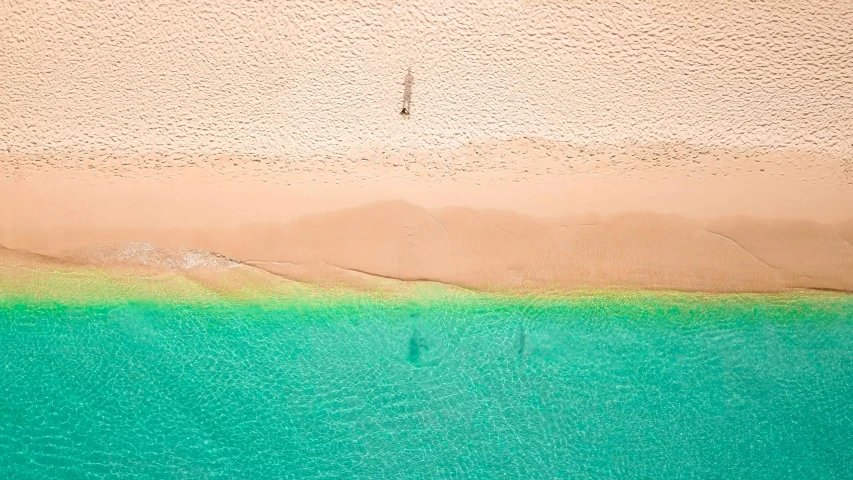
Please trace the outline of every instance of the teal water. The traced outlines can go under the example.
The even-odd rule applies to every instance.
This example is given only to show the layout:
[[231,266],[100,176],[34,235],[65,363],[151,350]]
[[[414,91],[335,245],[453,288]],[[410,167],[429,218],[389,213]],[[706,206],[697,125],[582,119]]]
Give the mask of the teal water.
[[852,478],[853,472],[853,303],[848,296],[828,300],[766,301],[754,298],[725,301],[588,299],[577,302],[480,301],[422,305],[360,302],[307,306],[122,304],[78,306],[6,302],[0,308],[0,478],[252,478],[323,477],[370,478],[542,478],[549,477]]

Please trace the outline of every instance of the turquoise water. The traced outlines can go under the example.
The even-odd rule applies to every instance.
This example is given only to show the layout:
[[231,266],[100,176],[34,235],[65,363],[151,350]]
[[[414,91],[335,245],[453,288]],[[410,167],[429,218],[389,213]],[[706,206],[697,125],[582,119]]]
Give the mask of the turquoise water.
[[737,299],[724,301],[588,299],[576,302],[482,301],[423,305],[359,302],[306,306],[215,305],[207,306],[136,304],[69,306],[15,302],[0,304],[0,478],[238,478],[327,477],[396,478],[691,477],[714,478],[851,478],[853,467],[853,303],[848,296],[824,300]]

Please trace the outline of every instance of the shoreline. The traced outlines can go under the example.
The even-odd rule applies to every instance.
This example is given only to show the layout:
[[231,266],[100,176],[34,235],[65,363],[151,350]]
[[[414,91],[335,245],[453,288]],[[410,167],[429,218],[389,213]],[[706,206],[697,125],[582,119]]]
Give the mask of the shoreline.
[[[400,201],[372,203],[358,207],[305,216],[289,222],[213,228],[101,228],[55,229],[20,234],[8,229],[0,233],[6,248],[0,261],[12,265],[40,262],[112,269],[148,269],[157,274],[198,273],[196,281],[228,290],[241,290],[240,281],[266,283],[280,279],[325,287],[343,286],[360,290],[382,289],[384,283],[432,282],[475,291],[537,293],[591,289],[677,290],[714,293],[781,292],[806,289],[851,292],[853,288],[853,221],[827,225],[803,220],[770,220],[740,216],[701,220],[649,212],[540,218],[504,211],[464,208],[428,209]],[[234,273],[217,278],[216,269]],[[253,280],[238,280],[237,270]]]
[[429,308],[450,305],[471,308],[488,305],[527,309],[576,306],[581,305],[594,306],[603,311],[613,311],[634,305],[646,308],[696,308],[736,306],[748,309],[750,304],[782,307],[794,305],[845,307],[853,314],[853,292],[810,290],[793,290],[782,292],[714,292],[612,288],[589,289],[543,292],[496,292],[461,290],[424,281],[395,290],[361,290],[345,286],[334,287],[302,284],[276,291],[222,292],[193,288],[193,282],[181,283],[172,278],[159,278],[148,282],[130,275],[123,279],[115,275],[107,278],[89,278],[82,289],[79,284],[65,289],[52,288],[49,294],[42,288],[33,288],[25,282],[4,281],[0,286],[0,308],[33,307],[118,307],[126,305],[157,307],[240,307],[276,310],[280,309],[319,310],[342,307]]
[[[612,289],[710,292],[784,292],[804,289],[853,292],[853,186],[849,162],[836,156],[804,151],[706,148],[681,143],[642,145],[580,145],[522,136],[513,140],[473,143],[446,151],[412,151],[404,154],[365,151],[337,157],[310,156],[291,159],[223,157],[196,164],[165,158],[150,159],[25,157],[2,154],[0,166],[0,247],[38,253],[71,265],[110,268],[163,267],[162,276],[210,263],[214,270],[185,279],[213,292],[269,288],[273,278],[326,288],[344,287],[360,291],[402,290],[399,286],[424,281],[483,292],[541,293]],[[222,265],[239,265],[249,278],[211,273]],[[2,262],[18,262],[10,249]]]
[[638,288],[614,286],[594,288],[477,290],[431,281],[407,281],[379,278],[359,283],[337,281],[309,282],[291,279],[243,264],[237,264],[229,268],[205,268],[173,269],[145,266],[83,264],[74,260],[53,258],[25,252],[2,249],[0,257],[0,306],[27,305],[112,305],[135,304],[166,305],[223,305],[266,306],[272,308],[323,308],[336,305],[383,304],[387,306],[455,304],[475,304],[482,302],[534,305],[557,305],[588,301],[612,305],[641,301],[649,301],[672,305],[684,302],[695,305],[752,302],[775,304],[801,301],[810,302],[853,302],[853,291],[838,291],[814,289],[791,289],[775,291],[703,291],[660,288]]

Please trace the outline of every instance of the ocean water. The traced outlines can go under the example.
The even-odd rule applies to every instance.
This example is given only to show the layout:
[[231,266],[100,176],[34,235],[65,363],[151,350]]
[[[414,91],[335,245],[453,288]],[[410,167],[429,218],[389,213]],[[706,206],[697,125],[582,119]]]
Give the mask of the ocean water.
[[68,305],[10,300],[0,303],[0,478],[283,478],[306,477],[387,478],[600,478],[604,477],[797,478],[853,478],[853,300],[848,296],[785,297],[731,296],[711,298],[649,295],[550,301],[480,299],[423,303],[356,300],[308,304],[219,303],[210,305],[130,303]]

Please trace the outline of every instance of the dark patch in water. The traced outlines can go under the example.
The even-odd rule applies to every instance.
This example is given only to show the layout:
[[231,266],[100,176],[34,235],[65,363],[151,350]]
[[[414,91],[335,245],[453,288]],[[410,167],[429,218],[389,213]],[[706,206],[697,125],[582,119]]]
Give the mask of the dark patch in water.
[[526,336],[523,327],[519,326],[517,335],[518,341],[518,356],[522,356],[524,353],[526,345]]
[[413,364],[417,364],[419,361],[423,350],[428,350],[429,347],[426,341],[416,328],[413,333],[409,341],[409,350],[407,358],[408,361]]

